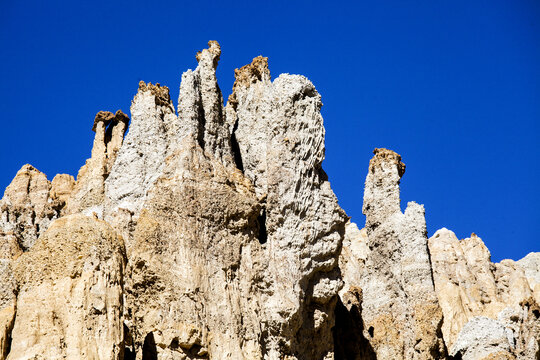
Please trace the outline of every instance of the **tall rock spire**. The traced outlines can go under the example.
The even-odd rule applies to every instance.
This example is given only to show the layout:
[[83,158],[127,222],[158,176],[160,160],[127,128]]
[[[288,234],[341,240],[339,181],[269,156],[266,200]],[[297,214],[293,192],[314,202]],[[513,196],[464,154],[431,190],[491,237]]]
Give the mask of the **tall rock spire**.
[[401,161],[401,156],[393,151],[385,149],[374,149],[375,156],[370,160],[368,173],[365,183],[363,212],[366,217],[366,229],[370,232],[379,225],[383,223],[388,217],[396,213],[400,212],[400,191],[399,186],[401,178],[405,172],[406,165]]
[[[424,359],[443,358],[447,352],[441,334],[442,314],[434,288],[427,242],[427,234],[423,206],[410,202],[403,214],[400,209],[399,181],[405,170],[400,155],[388,149],[375,149],[366,178],[363,210],[366,217],[366,229],[365,236],[350,224],[346,229],[347,248],[343,250],[340,263],[346,282],[342,299],[353,298],[358,287],[362,290],[358,306],[361,310],[362,323],[356,326],[364,331],[359,337],[358,342],[367,341],[379,359]],[[360,274],[351,274],[347,271],[356,271]]]
[[230,127],[225,120],[223,108],[223,97],[217,81],[216,70],[221,53],[221,48],[217,41],[208,41],[208,48],[198,52],[196,58],[199,63],[195,71],[189,70],[183,74],[178,102],[178,113],[182,135],[190,134],[196,138],[202,149],[208,152],[224,163],[231,164],[232,158],[230,139]]
[[116,114],[106,111],[101,111],[96,114],[92,130],[95,132],[95,136],[91,156],[81,168],[77,177],[77,181],[67,203],[65,212],[68,214],[81,213],[88,215],[95,213],[98,217],[103,217],[103,209],[105,197],[105,182],[111,171],[118,152],[123,142],[124,135],[127,129],[129,118],[119,109]]

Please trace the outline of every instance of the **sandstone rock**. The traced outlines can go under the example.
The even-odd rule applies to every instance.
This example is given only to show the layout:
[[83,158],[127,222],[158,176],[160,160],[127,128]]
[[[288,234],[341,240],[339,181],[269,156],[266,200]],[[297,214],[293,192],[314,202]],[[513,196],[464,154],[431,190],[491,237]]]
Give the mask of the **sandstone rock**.
[[12,332],[11,350],[7,360],[27,359],[123,359],[123,326],[122,322],[123,302],[123,278],[125,259],[123,244],[109,225],[102,221],[78,214],[64,217],[53,222],[49,228],[38,240],[33,248],[15,261],[14,272],[18,287],[16,317]]
[[7,259],[0,259],[0,360],[6,359],[11,343],[11,334],[15,318],[16,300],[16,288],[11,266],[11,260]]
[[34,243],[41,233],[47,229],[50,223],[60,215],[64,203],[50,197],[51,184],[45,175],[30,165],[24,165],[17,173],[11,184],[6,188],[4,196],[0,202],[0,247],[15,256],[19,251],[18,247],[23,250],[28,250]]
[[[503,327],[506,332],[513,334],[509,354],[526,359],[535,359],[540,350],[538,342],[540,340],[539,321],[540,312],[535,316],[534,309],[538,308],[523,269],[513,260],[504,260],[499,263],[491,263],[489,251],[479,237],[474,234],[469,238],[458,240],[454,233],[446,229],[440,229],[429,240],[429,245],[436,291],[444,316],[442,331],[447,345],[453,348],[461,332],[481,333],[488,324],[496,324],[492,321],[486,322],[470,321],[479,316],[499,321],[497,326]],[[460,348],[473,347],[481,347],[479,342],[487,339],[480,337],[473,340],[479,344],[468,344],[467,341],[472,341],[469,335],[463,335]],[[489,343],[484,343],[484,347],[489,347]]]
[[358,306],[363,324],[358,324],[357,328],[363,328],[363,334],[358,334],[358,343],[366,339],[378,359],[421,359],[444,358],[446,350],[440,331],[442,320],[442,313],[438,303],[433,283],[429,256],[423,207],[413,202],[409,202],[404,214],[400,209],[399,182],[405,168],[399,155],[387,149],[376,149],[370,164],[366,182],[363,210],[366,217],[366,229],[361,231],[353,224],[347,225],[344,246],[340,259],[340,265],[345,283],[341,299],[345,304],[344,295],[350,294],[350,289],[361,288],[363,296],[362,301]]
[[105,181],[105,218],[111,221],[115,213],[120,209],[124,209],[137,216],[146,198],[148,191],[152,186],[161,173],[172,135],[169,130],[173,128],[177,120],[167,87],[140,82],[139,90],[132,102],[131,109],[132,118],[130,128],[118,153],[109,175]]
[[75,185],[75,181],[72,175],[65,174],[57,174],[53,179],[51,183],[50,198],[54,200],[58,200],[61,204],[65,205],[71,194]]
[[535,253],[530,253],[522,259],[516,262],[523,270],[524,272],[534,297],[537,304],[540,304],[540,251]]
[[138,353],[156,352],[158,358],[258,358],[262,357],[259,341],[265,325],[259,323],[257,314],[262,303],[257,288],[263,280],[262,247],[257,240],[257,218],[259,206],[250,184],[238,170],[224,167],[218,160],[206,158],[198,143],[186,138],[184,147],[169,157],[163,176],[158,179],[137,223],[130,260],[131,280],[127,287],[128,295],[127,300],[132,316],[128,325]]
[[[128,304],[134,310],[128,324],[138,351],[154,353],[161,358],[189,357],[200,358],[307,358],[320,359],[333,355],[333,310],[341,283],[337,269],[337,258],[344,230],[345,215],[338,205],[321,168],[324,153],[322,119],[319,112],[320,98],[309,81],[302,77],[287,76],[265,85],[269,86],[267,101],[275,101],[274,105],[261,111],[274,111],[265,126],[269,130],[255,146],[264,152],[268,168],[260,172],[260,179],[264,178],[264,190],[252,185],[253,180],[231,164],[224,152],[215,152],[212,143],[231,144],[230,135],[222,133],[209,141],[208,118],[200,118],[193,109],[201,95],[197,95],[193,72],[183,76],[179,104],[179,117],[193,122],[177,149],[166,160],[162,173],[149,193],[136,227],[133,248],[130,256],[132,281],[128,287]],[[252,127],[251,120],[271,114],[234,113],[239,129]],[[247,138],[237,136],[237,150],[247,149]],[[253,153],[235,154],[254,164]],[[225,128],[225,119],[211,118]],[[201,70],[202,57],[210,55],[204,51],[199,57]],[[200,129],[204,129],[205,141],[201,142]],[[244,106],[240,98],[237,106]]]
[[516,358],[511,352],[511,348],[507,334],[503,325],[497,321],[489,318],[488,317],[474,317],[464,326],[450,352],[451,356],[460,356],[459,358],[465,360],[512,359]]

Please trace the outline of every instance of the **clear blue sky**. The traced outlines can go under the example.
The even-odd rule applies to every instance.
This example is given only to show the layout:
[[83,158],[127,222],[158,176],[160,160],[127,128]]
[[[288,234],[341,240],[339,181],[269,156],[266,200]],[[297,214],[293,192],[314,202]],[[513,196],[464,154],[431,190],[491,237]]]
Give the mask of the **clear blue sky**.
[[213,38],[223,46],[218,75],[225,99],[231,90],[235,69],[260,54],[269,57],[272,76],[285,72],[306,75],[315,85],[323,97],[327,155],[324,165],[342,207],[362,226],[364,222],[362,209],[363,185],[373,147],[387,147],[400,153],[408,167],[402,182],[402,204],[413,200],[425,205],[429,235],[443,226],[453,230],[461,239],[475,232],[484,239],[496,262],[504,258],[519,259],[531,251],[540,251],[540,228],[540,0],[373,1],[336,2],[324,1],[250,1],[233,3],[197,1],[28,1],[0,0],[0,112],[2,119],[0,137],[0,188],[4,190],[22,164],[30,163],[52,178],[57,172],[75,174],[89,156],[93,139],[92,124],[96,111],[121,109],[127,113],[140,79],[168,85],[176,102],[182,71],[196,66],[195,53]]

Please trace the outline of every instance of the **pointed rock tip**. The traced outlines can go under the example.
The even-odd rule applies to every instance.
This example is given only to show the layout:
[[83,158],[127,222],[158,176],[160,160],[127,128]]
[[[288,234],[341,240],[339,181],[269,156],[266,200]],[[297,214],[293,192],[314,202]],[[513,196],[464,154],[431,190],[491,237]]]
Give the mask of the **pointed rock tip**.
[[30,164],[25,164],[18,170],[15,177],[16,177],[21,174],[30,173],[44,174],[36,168]]
[[458,241],[457,237],[454,232],[444,227],[436,231],[430,239],[434,239],[438,238],[443,237],[446,235],[454,238]]
[[200,63],[204,54],[209,54],[211,59],[213,63],[213,67],[216,68],[219,60],[220,60],[221,50],[220,46],[218,42],[214,40],[210,40],[209,42],[208,40],[208,48],[197,52],[196,57],[197,61]]
[[22,172],[26,172],[33,171],[40,172],[35,167],[30,164],[26,164],[22,166],[17,173]]
[[395,152],[391,150],[384,148],[375,148],[373,152],[374,156],[370,161],[370,170],[373,172],[378,165],[379,167],[382,163],[386,163],[395,164],[397,167],[399,176],[402,177],[405,172],[406,165],[401,161],[401,156]]
[[259,55],[260,56],[255,57],[250,64],[245,65],[238,69],[235,69],[235,83],[234,81],[232,92],[228,99],[228,103],[234,106],[237,104],[236,93],[239,88],[247,88],[253,84],[259,81],[267,81],[271,80],[270,72],[268,66],[268,57],[264,57]]

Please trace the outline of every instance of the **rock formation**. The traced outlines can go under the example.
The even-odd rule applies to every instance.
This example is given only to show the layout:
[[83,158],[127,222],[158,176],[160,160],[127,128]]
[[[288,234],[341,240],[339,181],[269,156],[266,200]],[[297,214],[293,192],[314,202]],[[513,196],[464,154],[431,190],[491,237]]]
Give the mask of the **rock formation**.
[[123,314],[123,283],[125,256],[124,245],[110,226],[105,222],[78,214],[63,217],[53,222],[47,231],[41,236],[32,249],[21,256],[14,262],[14,272],[18,288],[16,307],[16,317],[12,332],[11,350],[7,359],[73,359],[77,358],[100,359],[121,359],[124,352],[122,312]]
[[538,358],[540,270],[538,252],[516,262],[508,260],[492,265],[487,249],[476,236],[460,241],[448,230],[440,230],[428,241],[423,206],[411,202],[402,213],[398,186],[406,168],[397,153],[377,148],[369,166],[364,197],[365,228],[359,230],[339,206],[322,166],[325,148],[321,97],[311,82],[303,76],[283,74],[272,81],[267,58],[260,56],[235,71],[235,82],[225,107],[216,74],[222,48],[213,40],[196,57],[199,66],[182,74],[177,112],[165,86],[141,82],[131,105],[131,121],[122,111],[97,113],[94,122],[95,137],[91,155],[76,178],[60,173],[50,183],[44,174],[27,164],[17,174],[0,201],[0,360],[39,359],[356,359],[425,359]]
[[1,243],[0,247],[14,256],[18,251],[18,246],[23,250],[29,250],[40,235],[45,231],[53,220],[59,217],[64,206],[66,197],[70,193],[74,179],[68,175],[59,175],[54,179],[52,186],[46,176],[30,165],[24,165],[17,173],[11,184],[5,189],[4,196],[0,202],[0,238]]

